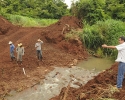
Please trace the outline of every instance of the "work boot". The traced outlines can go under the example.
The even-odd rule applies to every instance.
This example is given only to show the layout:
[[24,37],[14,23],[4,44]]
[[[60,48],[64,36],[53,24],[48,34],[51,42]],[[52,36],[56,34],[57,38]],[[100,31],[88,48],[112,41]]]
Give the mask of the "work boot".
[[19,65],[19,61],[17,61],[17,65]]
[[11,62],[14,60],[12,56],[11,58]]
[[20,65],[22,65],[22,61],[20,61]]
[[43,57],[41,55],[40,60],[41,62],[43,58]]
[[13,57],[13,61],[16,61],[16,59],[17,58]]
[[16,59],[16,57],[13,57],[13,59]]

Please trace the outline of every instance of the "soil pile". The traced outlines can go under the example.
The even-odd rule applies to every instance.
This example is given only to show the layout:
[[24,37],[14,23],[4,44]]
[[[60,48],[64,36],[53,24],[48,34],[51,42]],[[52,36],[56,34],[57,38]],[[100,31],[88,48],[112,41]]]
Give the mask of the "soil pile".
[[125,81],[123,81],[123,88],[122,90],[118,90],[115,85],[116,85],[117,73],[117,69],[118,63],[114,63],[111,67],[112,68],[108,69],[101,73],[93,79],[87,82],[87,84],[77,89],[73,88],[69,88],[67,91],[67,87],[64,87],[61,91],[59,95],[59,96],[53,98],[50,100],[91,100],[89,99],[96,100],[103,100],[107,98],[113,98],[117,100],[125,100]]
[[1,16],[0,17],[0,35],[4,35],[5,34],[9,31],[10,31],[10,29],[14,26],[12,24]]
[[78,30],[80,29],[82,25],[81,26],[80,19],[79,21],[76,17],[72,16],[65,16],[61,18],[58,22],[54,24],[49,26],[50,27],[46,27],[44,32],[46,40],[47,40],[47,42],[56,44],[56,47],[57,45],[60,49],[64,49],[68,52],[79,56],[78,58],[80,59],[84,59],[85,57],[85,60],[87,55],[86,51],[85,51],[81,41],[77,36],[73,38],[71,38],[67,40],[66,41],[66,37],[65,36],[70,32],[73,30]]
[[[85,59],[88,55],[79,38],[74,38],[67,40],[65,40],[65,35],[73,29],[79,30],[81,27],[80,21],[76,18],[71,16],[65,16],[63,17],[56,23],[47,27],[41,28],[30,27],[30,28],[23,27],[17,26],[12,25],[9,21],[0,16],[0,60],[0,81],[1,79],[0,86],[0,97],[2,98],[12,90],[21,91],[36,84],[43,79],[44,79],[45,74],[46,74],[52,70],[53,70],[54,66],[58,67],[67,66],[73,65],[73,61],[81,60]],[[88,82],[85,86],[82,86],[78,89],[70,88],[63,88],[59,96],[55,97],[50,100],[86,100],[92,98],[95,100],[100,96],[103,98],[107,98],[111,97],[115,98],[119,100],[125,100],[124,97],[125,93],[124,88],[125,90],[125,82],[123,82],[123,88],[121,91],[113,93],[114,94],[110,95],[107,89],[107,92],[103,92],[111,85],[108,84],[114,85],[116,84],[117,68],[117,63],[116,63],[109,69],[101,73],[92,80]],[[16,47],[18,43],[22,42],[23,45],[25,49],[25,54],[23,57],[23,65],[17,65],[16,61],[14,62],[10,62],[9,49],[8,41],[12,41]],[[43,55],[43,60],[40,62],[37,61],[35,46],[35,44],[38,38],[42,39],[44,43],[43,43],[42,47]],[[22,69],[23,68],[25,68],[26,74],[25,76]],[[16,52],[15,55],[16,57]]]
[[64,34],[67,33],[73,29],[76,29],[81,28],[80,19],[79,21],[76,17],[72,16],[65,16],[61,18],[58,22],[54,24],[49,26],[49,27],[46,28],[46,36],[45,36],[48,41],[50,42],[57,43],[61,42],[64,38]]
[[[1,79],[0,86],[0,95],[3,96],[9,92],[9,91],[14,89],[15,90],[20,91],[37,83],[43,79],[45,74],[52,70],[53,70],[53,66],[69,66],[73,63],[74,59],[78,60],[84,58],[87,53],[82,49],[81,48],[84,48],[80,42],[79,41],[81,40],[72,40],[76,42],[74,44],[70,43],[70,47],[65,45],[65,47],[64,49],[63,45],[68,42],[64,40],[65,34],[60,35],[63,29],[66,32],[71,30],[67,30],[67,28],[64,29],[65,24],[68,24],[70,28],[76,29],[81,27],[78,25],[79,21],[78,19],[74,17],[66,16],[61,19],[56,23],[47,27],[42,28],[30,27],[28,28],[19,26],[15,26],[11,24],[11,23],[1,16],[0,17],[0,45],[0,60],[0,81]],[[25,49],[25,53],[23,57],[23,65],[17,65],[16,61],[12,62],[10,60],[9,50],[9,46],[8,42],[11,41],[14,43],[15,47],[17,47],[17,44],[21,42],[23,45]],[[35,46],[35,44],[38,38],[42,39],[44,43],[43,42],[42,48],[43,56],[43,60],[40,62],[37,61]],[[72,45],[76,45],[74,46],[76,47],[73,52],[69,50],[71,49],[72,49]],[[25,68],[26,74],[25,76],[22,69]],[[78,52],[77,50],[80,46],[81,51]],[[16,53],[15,51],[15,55],[16,57]],[[65,49],[65,48],[69,48],[68,49]],[[76,50],[77,52],[74,51]]]

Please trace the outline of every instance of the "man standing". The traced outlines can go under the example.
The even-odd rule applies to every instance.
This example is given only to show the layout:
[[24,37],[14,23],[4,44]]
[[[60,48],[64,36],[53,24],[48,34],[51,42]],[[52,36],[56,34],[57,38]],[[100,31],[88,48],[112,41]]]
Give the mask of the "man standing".
[[114,61],[119,62],[118,69],[117,82],[117,88],[120,89],[122,88],[122,83],[124,78],[125,68],[125,37],[121,36],[119,39],[119,45],[115,46],[108,46],[105,44],[102,45],[103,48],[108,48],[117,49],[118,51],[117,59]]
[[24,46],[23,48],[22,43],[19,43],[17,49],[16,47],[17,57],[17,63],[22,65],[22,57],[24,54]]
[[14,52],[15,47],[13,43],[12,44],[12,40],[11,42],[10,40],[8,44],[10,45],[10,53],[11,61],[13,61],[15,59]]
[[44,41],[42,41],[39,39],[38,39],[36,44],[35,45],[36,50],[37,54],[37,56],[38,60],[42,60],[42,53],[41,46],[43,42]]

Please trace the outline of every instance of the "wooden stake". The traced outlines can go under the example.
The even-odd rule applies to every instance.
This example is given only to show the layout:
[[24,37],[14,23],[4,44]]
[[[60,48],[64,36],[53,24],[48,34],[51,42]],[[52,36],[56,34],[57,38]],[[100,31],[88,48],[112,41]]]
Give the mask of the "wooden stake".
[[26,75],[24,67],[23,69],[24,75]]

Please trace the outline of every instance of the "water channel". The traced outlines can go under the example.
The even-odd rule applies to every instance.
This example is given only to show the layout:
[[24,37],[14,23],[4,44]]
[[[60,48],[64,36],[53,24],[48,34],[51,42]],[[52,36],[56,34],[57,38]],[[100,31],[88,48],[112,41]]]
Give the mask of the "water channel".
[[54,97],[59,94],[62,88],[68,86],[69,82],[70,83],[70,87],[78,88],[79,86],[80,85],[74,83],[78,83],[83,85],[85,84],[100,72],[108,68],[114,63],[107,59],[94,58],[92,57],[87,60],[89,61],[84,61],[80,62],[77,66],[72,66],[74,67],[70,68],[55,67],[55,69],[46,75],[46,78],[39,83],[39,84],[32,87],[28,89],[21,92],[11,91],[10,94],[12,96],[6,96],[5,99],[8,100],[48,100],[53,97]]
[[97,58],[90,56],[92,57],[89,57],[87,61],[83,61],[78,64],[77,66],[80,67],[90,70],[94,69],[96,71],[94,72],[99,72],[104,70],[110,67],[111,67],[111,66],[114,62],[115,61],[111,61],[108,57],[104,58]]

